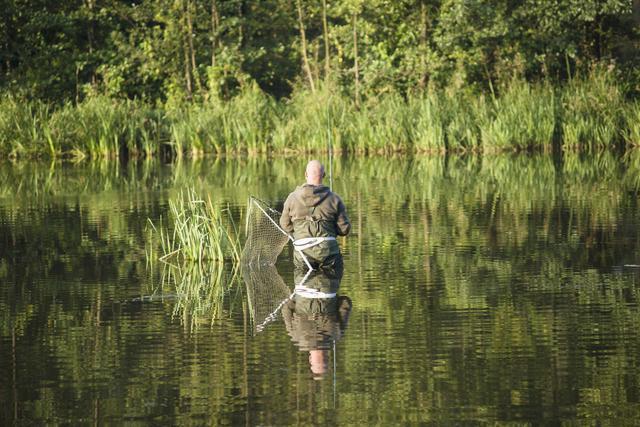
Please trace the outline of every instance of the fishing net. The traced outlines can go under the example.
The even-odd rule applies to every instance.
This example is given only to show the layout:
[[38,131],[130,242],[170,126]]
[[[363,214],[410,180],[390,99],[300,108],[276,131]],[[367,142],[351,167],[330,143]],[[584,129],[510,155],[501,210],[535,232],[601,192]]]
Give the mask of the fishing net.
[[291,292],[277,271],[275,264],[278,257],[291,237],[279,226],[280,213],[261,200],[251,197],[248,202],[246,225],[247,238],[242,255],[242,275],[246,286],[251,319],[253,326],[254,332],[259,332],[267,325],[276,319],[281,308],[288,300]]
[[276,267],[272,265],[266,265],[255,269],[245,265],[242,269],[242,273],[245,283],[247,291],[249,310],[253,327],[255,333],[262,331],[267,325],[277,319],[279,312],[282,307],[291,297],[292,293],[278,273]]
[[280,228],[279,221],[281,213],[271,208],[264,202],[258,199],[251,197],[248,203],[246,225],[247,240],[244,247],[242,256],[243,266],[249,266],[254,269],[263,266],[274,265],[279,255],[290,238],[288,234]]
[[[281,213],[271,208],[264,202],[251,196],[248,203],[246,226],[247,240],[243,249],[242,258],[242,275],[246,285],[251,317],[255,332],[259,332],[270,323],[276,319],[282,307],[293,295],[277,271],[275,264],[279,255],[289,240],[294,240],[279,225]],[[304,282],[313,269],[304,254],[300,253],[309,269],[302,280]]]

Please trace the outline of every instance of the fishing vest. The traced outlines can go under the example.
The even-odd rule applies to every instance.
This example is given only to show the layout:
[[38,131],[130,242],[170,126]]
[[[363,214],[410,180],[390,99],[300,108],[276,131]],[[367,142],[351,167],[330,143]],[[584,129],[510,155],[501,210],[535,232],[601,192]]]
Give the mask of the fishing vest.
[[293,217],[292,221],[294,229],[293,235],[295,236],[294,247],[297,252],[303,252],[305,256],[321,261],[330,256],[335,255],[340,253],[338,244],[336,240],[337,232],[335,220],[331,220],[318,216],[315,212],[317,206],[325,200],[329,193],[326,194],[316,206],[309,207],[307,215],[303,217]]

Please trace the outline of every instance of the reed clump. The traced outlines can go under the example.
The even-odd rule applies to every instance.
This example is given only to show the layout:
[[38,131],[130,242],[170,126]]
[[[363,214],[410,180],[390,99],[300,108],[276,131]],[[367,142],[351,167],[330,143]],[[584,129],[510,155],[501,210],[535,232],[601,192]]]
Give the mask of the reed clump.
[[[151,231],[150,242],[156,232],[160,243],[159,260],[178,264],[189,263],[217,263],[221,265],[228,259],[236,269],[239,264],[241,251],[240,237],[229,209],[214,205],[210,197],[205,199],[198,196],[194,190],[190,189],[180,195],[177,199],[169,201],[169,222],[165,228],[161,220],[158,227],[150,220]],[[154,259],[153,246],[147,252],[148,258]]]
[[562,133],[562,146],[567,149],[584,148],[591,149],[609,147],[621,140],[626,131],[623,127],[625,123],[623,119],[625,110],[633,108],[632,104],[625,102],[621,86],[616,82],[612,73],[599,69],[593,69],[589,76],[575,78],[564,87],[561,94],[562,109],[560,118]]
[[290,99],[281,103],[274,125],[271,146],[274,151],[283,152],[297,151],[302,152],[325,152],[330,146],[337,151],[351,149],[347,144],[346,138],[354,110],[354,106],[333,83],[329,82],[320,85],[316,92],[312,92],[306,89],[295,91]]
[[243,91],[236,97],[224,102],[218,99],[211,100],[201,105],[190,105],[168,111],[167,118],[170,137],[169,143],[178,157],[187,154],[195,156],[205,153],[236,153],[240,152],[259,153],[264,153],[268,151],[273,127],[277,117],[276,104],[272,97],[268,96],[255,85],[251,85],[247,90]]
[[286,100],[276,101],[254,84],[249,84],[230,100],[212,99],[199,103],[157,109],[138,101],[118,101],[102,96],[90,98],[76,105],[70,104],[54,107],[39,101],[24,101],[10,96],[0,97],[0,155],[5,157],[68,156],[103,158],[122,156],[148,157],[167,152],[176,157],[234,153],[268,153],[344,151],[354,153],[435,152],[529,150],[547,151],[555,143],[565,149],[600,149],[623,143],[638,144],[640,133],[638,101],[629,99],[612,71],[597,68],[586,76],[575,77],[561,87],[515,79],[497,88],[497,95],[464,89],[450,90],[429,90],[419,95],[402,96],[396,93],[367,97],[357,102],[332,81],[319,83],[315,91],[299,88]]
[[534,85],[521,81],[515,80],[505,88],[504,93],[500,96],[491,100],[491,114],[485,116],[481,126],[482,146],[503,149],[524,149],[533,148],[547,150],[551,147],[553,140],[557,114],[556,107],[556,98],[553,88],[548,85]]
[[5,96],[0,99],[0,151],[4,156],[13,157],[24,155],[33,156],[45,153],[53,155],[57,155],[55,147],[49,147],[45,132],[51,113],[50,107],[41,101],[24,101],[11,96]]
[[30,157],[42,155],[53,157],[67,156],[82,157],[89,156],[95,158],[116,157],[125,151],[127,156],[145,155],[150,157],[159,150],[166,133],[163,128],[163,117],[161,113],[142,103],[133,101],[118,101],[105,97],[97,96],[76,105],[68,103],[55,108],[40,101],[24,101],[9,97],[0,98],[0,152],[8,157]]
[[624,110],[624,115],[623,138],[629,145],[636,146],[640,146],[640,101],[635,101],[626,108]]
[[163,262],[162,287],[170,289],[176,296],[176,303],[174,307],[174,316],[179,316],[183,323],[193,329],[204,321],[211,323],[221,317],[226,300],[239,277],[240,257],[242,252],[239,233],[229,209],[214,205],[210,197],[205,198],[199,197],[194,189],[189,189],[174,199],[169,201],[169,220],[167,225],[161,219],[158,225],[149,220],[150,227],[146,253],[148,265],[153,265],[156,259]]

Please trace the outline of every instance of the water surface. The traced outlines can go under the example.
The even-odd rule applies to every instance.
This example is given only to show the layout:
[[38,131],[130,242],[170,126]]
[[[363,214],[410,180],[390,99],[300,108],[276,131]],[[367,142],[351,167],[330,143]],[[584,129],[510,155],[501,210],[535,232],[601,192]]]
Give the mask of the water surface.
[[[640,157],[634,152],[622,158],[606,153],[590,156],[515,156],[335,159],[333,174],[334,189],[345,199],[354,232],[341,242],[345,256],[345,270],[339,291],[354,303],[344,334],[329,351],[328,372],[320,378],[311,372],[308,352],[293,341],[280,315],[257,335],[243,282],[228,283],[222,291],[223,306],[216,312],[205,295],[200,301],[186,301],[167,278],[160,263],[148,264],[145,252],[149,243],[148,219],[166,218],[169,201],[189,187],[230,209],[241,224],[248,196],[255,195],[277,207],[301,179],[306,158],[230,159],[160,163],[2,164],[0,172],[0,425],[56,423],[225,424],[266,425],[301,424],[434,424],[511,422],[633,424],[640,420],[640,295],[638,289],[640,256],[638,191],[640,180]],[[294,277],[288,248],[278,262],[278,278],[292,288]],[[187,280],[211,280],[196,273]]]

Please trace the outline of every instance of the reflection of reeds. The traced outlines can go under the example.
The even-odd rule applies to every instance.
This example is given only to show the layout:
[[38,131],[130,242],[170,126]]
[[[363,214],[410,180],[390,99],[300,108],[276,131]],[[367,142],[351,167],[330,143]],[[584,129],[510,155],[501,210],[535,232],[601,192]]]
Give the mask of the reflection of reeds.
[[241,287],[234,286],[238,281],[238,271],[235,265],[227,268],[210,263],[200,264],[191,263],[178,266],[165,264],[162,275],[162,294],[176,294],[176,299],[172,315],[179,317],[181,322],[192,330],[198,326],[204,324],[212,325],[216,319],[222,318],[226,312],[230,315],[235,287],[237,291],[236,294],[242,291]]

